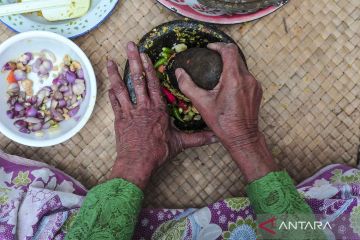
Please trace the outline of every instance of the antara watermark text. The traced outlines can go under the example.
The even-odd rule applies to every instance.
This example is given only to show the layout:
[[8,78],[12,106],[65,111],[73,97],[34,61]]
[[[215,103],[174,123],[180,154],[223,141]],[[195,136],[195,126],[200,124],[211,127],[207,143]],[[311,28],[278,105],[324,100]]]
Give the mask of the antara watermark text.
[[329,229],[333,229],[332,228],[329,222],[313,221],[297,221],[293,222],[289,221],[289,222],[284,221],[280,223],[279,230],[323,230],[327,228]]

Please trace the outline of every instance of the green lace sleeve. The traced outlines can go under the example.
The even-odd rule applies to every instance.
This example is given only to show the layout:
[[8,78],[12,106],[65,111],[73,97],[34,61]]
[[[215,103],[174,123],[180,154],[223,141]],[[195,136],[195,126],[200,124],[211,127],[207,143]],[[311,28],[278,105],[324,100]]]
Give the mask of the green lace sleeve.
[[324,233],[320,230],[304,230],[300,229],[296,230],[290,230],[280,227],[282,223],[288,224],[290,222],[294,223],[299,221],[312,223],[316,220],[311,208],[305,201],[303,197],[298,192],[290,176],[286,172],[282,171],[280,172],[272,172],[261,178],[249,184],[246,189],[248,196],[257,216],[257,220],[261,223],[267,221],[272,218],[276,219],[276,225],[278,228],[276,231],[276,235],[272,235],[266,232],[262,231],[264,239],[326,239]]
[[287,173],[283,171],[279,172],[272,172],[268,174],[260,179],[256,180],[248,185],[246,190],[249,198],[254,209],[257,214],[280,214],[285,213],[289,214],[296,213],[312,213],[311,209],[298,192],[295,187],[293,181]]
[[134,228],[137,222],[137,217],[140,210],[143,197],[143,192],[135,185],[122,179],[114,179],[94,187],[94,188],[89,191],[77,216],[65,239],[68,240],[82,239],[91,240],[106,240],[119,239],[123,240],[131,239],[133,234]]

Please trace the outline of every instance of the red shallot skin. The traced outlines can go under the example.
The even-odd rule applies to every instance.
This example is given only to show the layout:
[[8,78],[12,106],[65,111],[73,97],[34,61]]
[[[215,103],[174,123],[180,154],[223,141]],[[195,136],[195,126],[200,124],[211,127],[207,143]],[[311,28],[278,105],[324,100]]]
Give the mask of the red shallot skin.
[[24,127],[22,128],[19,129],[19,130],[21,133],[30,134],[31,132],[28,128]]
[[36,117],[36,116],[38,112],[37,108],[33,107],[35,106],[32,106],[28,107],[25,111],[26,118],[27,117]]
[[86,78],[85,77],[83,69],[79,69],[76,71],[77,77],[77,78],[82,79]]
[[68,112],[68,114],[70,117],[74,117],[78,112],[80,108],[81,107],[77,106],[73,108]]
[[14,122],[14,125],[19,128],[27,128],[28,124],[29,123],[27,123],[23,120],[18,120]]
[[20,61],[23,65],[27,65],[33,58],[33,54],[29,52],[24,53],[19,59],[19,63]]
[[14,104],[14,110],[18,112],[22,111],[24,108],[23,104],[22,104],[18,102]]
[[76,74],[74,72],[68,71],[67,71],[65,75],[66,79],[68,83],[73,84],[75,82],[76,78]]
[[17,67],[15,62],[8,62],[3,66],[2,71],[12,71],[16,69],[16,67]]
[[[17,62],[9,62],[4,65],[3,71],[8,71],[13,70],[15,79],[22,84],[14,83],[9,84],[7,91],[9,97],[7,101],[9,109],[5,112],[10,119],[15,119],[14,124],[21,132],[27,134],[48,129],[53,126],[57,126],[58,123],[76,116],[80,110],[80,106],[85,96],[86,88],[84,77],[84,72],[79,62],[73,61],[68,55],[65,60],[69,63],[59,70],[59,74],[52,81],[52,85],[43,87],[34,96],[32,89],[32,81],[27,78],[27,73],[31,71],[38,74],[39,78],[47,78],[54,67],[53,63],[56,59],[54,54],[48,50],[43,50],[38,58],[34,59],[33,53],[27,52],[20,56]],[[20,85],[26,90],[24,91],[21,90]],[[26,66],[31,63],[31,67]],[[46,58],[48,55],[50,59]]]
[[14,75],[16,80],[19,81],[25,80],[27,76],[25,72],[22,70],[18,70],[18,69],[14,71]]
[[10,119],[14,119],[15,117],[15,111],[13,110],[7,110],[6,115],[7,113],[7,115]]
[[8,87],[7,91],[8,95],[13,96],[18,95],[20,91],[20,87],[18,83],[11,83]]

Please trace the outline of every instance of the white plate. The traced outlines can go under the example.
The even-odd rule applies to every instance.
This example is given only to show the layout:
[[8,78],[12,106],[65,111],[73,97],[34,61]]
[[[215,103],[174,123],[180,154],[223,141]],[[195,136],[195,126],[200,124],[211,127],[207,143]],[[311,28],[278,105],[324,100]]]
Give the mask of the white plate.
[[[4,106],[0,110],[0,131],[6,136],[14,141],[28,146],[39,147],[52,146],[63,142],[69,139],[82,129],[90,117],[95,104],[97,88],[95,75],[91,63],[83,51],[74,43],[68,39],[55,33],[39,31],[33,31],[15,35],[4,42],[0,46],[0,67],[10,60],[16,59],[22,54],[26,52],[40,52],[46,45],[46,49],[50,50],[56,55],[57,59],[61,59],[67,54],[82,65],[84,71],[86,84],[86,96],[81,104],[79,112],[70,120],[61,122],[59,128],[54,132],[44,131],[46,135],[39,137],[32,133],[28,134],[21,133],[13,124],[14,120],[7,118],[6,111],[8,110],[7,103],[8,96],[6,92],[8,85],[6,79],[8,72],[4,73],[0,72],[0,106]],[[53,83],[51,77],[42,84],[34,84],[34,93],[44,86],[49,86]]]
[[[75,38],[85,34],[95,28],[99,26],[106,18],[110,16],[116,5],[119,0],[91,0],[91,7],[88,13],[84,16],[80,18],[69,20],[53,22],[46,21],[43,17],[38,16],[37,13],[0,17],[0,21],[4,23],[7,27],[16,32],[23,32],[37,30],[54,32],[69,38]],[[16,2],[16,0],[0,0],[0,4],[6,4]]]

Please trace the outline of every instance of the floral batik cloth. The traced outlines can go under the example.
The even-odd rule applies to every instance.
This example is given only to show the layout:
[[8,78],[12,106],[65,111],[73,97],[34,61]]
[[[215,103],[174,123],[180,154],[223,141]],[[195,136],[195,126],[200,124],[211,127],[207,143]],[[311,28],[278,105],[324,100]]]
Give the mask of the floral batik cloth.
[[0,239],[8,240],[17,239],[63,239],[66,233],[68,227],[82,203],[84,197],[87,191],[80,183],[64,173],[45,164],[18,157],[8,155],[0,151]]
[[[137,240],[154,239],[167,240],[175,239],[188,240],[215,240],[219,239],[234,240],[256,240],[258,235],[257,232],[256,217],[248,198],[232,198],[220,201],[201,209],[176,210],[164,209],[144,209],[140,215],[139,220],[134,237]],[[304,181],[297,186],[299,193],[304,197],[316,216],[320,216],[320,220],[329,222],[332,227],[331,232],[328,228],[325,232],[327,239],[345,239],[349,240],[360,239],[360,170],[339,164],[335,164],[326,167],[313,176]]]
[[[62,172],[45,164],[18,157],[8,155],[0,151],[0,239],[64,239],[82,204],[87,191],[80,183]],[[164,239],[175,240],[179,239],[206,240],[224,239],[231,240],[252,240],[257,238],[257,227],[255,213],[248,198],[229,198],[200,209],[143,209],[139,216],[133,239]],[[333,227],[331,231],[326,232],[328,239],[360,239],[360,170],[343,165],[335,164],[324,168],[312,177],[299,184],[297,188],[299,192],[305,199],[315,214],[322,216],[323,220],[333,223]]]
[[157,209],[159,210],[144,209],[140,216],[138,226],[133,239],[201,239],[205,240],[218,239],[239,239],[256,240],[256,225],[254,219],[254,213],[247,198],[232,198],[227,200],[217,202],[209,206],[199,209],[175,210]]

